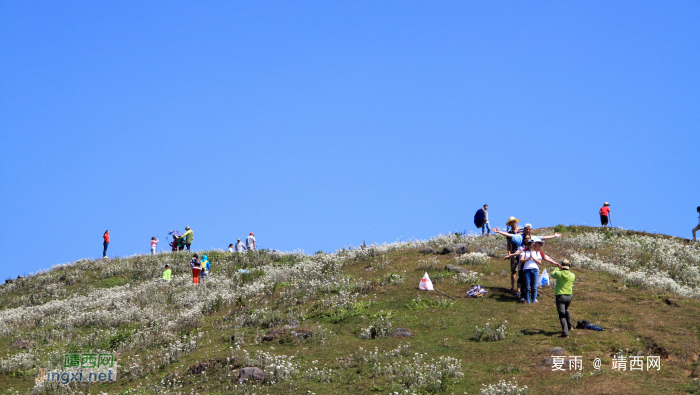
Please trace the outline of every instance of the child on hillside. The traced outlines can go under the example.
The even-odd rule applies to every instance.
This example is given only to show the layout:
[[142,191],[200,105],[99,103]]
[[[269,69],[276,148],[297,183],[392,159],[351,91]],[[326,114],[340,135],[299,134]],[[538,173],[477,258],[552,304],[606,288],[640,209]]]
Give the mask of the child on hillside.
[[190,262],[190,266],[192,270],[193,278],[193,283],[195,284],[199,284],[199,275],[202,269],[198,254],[195,253],[192,258]]
[[207,279],[209,275],[210,265],[207,255],[203,255],[201,263],[201,266],[200,277],[203,278],[207,277]]
[[170,266],[166,264],[165,267],[165,269],[162,275],[162,279],[168,281],[172,280],[171,279],[171,271]]
[[160,241],[155,238],[157,237],[152,237],[151,242],[150,240],[151,250],[151,255],[155,255],[157,245],[158,243]]
[[172,251],[174,252],[178,250],[178,241],[176,237],[174,235],[173,237],[173,241],[169,244],[171,248]]
[[232,253],[233,251],[234,253],[234,246],[233,244],[229,244],[228,249],[227,251]]

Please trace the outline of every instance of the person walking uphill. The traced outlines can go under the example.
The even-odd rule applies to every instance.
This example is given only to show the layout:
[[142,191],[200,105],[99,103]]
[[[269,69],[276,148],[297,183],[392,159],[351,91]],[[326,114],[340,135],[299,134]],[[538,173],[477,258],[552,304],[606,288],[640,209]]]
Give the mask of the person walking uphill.
[[192,258],[190,262],[190,266],[192,270],[193,279],[193,283],[195,284],[199,284],[199,276],[201,269],[201,263],[199,260],[199,256],[195,253]]
[[246,244],[247,250],[255,250],[257,249],[256,242],[253,232],[251,232],[249,236],[246,239]]
[[188,225],[185,228],[186,232],[179,238],[184,240],[184,243],[188,251],[190,251],[190,249],[193,239],[193,232]]
[[602,226],[605,227],[608,225],[610,218],[610,204],[606,201],[603,206],[599,211],[601,223]]
[[103,258],[107,257],[106,256],[106,252],[108,248],[108,246],[110,242],[109,230],[106,230],[104,234],[103,235]]
[[564,260],[561,264],[555,264],[558,268],[553,271],[550,276],[556,280],[555,295],[555,301],[559,318],[562,328],[562,333],[560,337],[565,338],[569,337],[569,331],[574,328],[572,322],[570,313],[568,309],[572,301],[573,293],[573,285],[576,275],[570,271],[570,265],[568,260]]
[[474,217],[474,222],[477,228],[481,228],[482,232],[482,237],[485,233],[489,236],[491,231],[488,216],[488,206],[486,203],[482,208],[477,211]]

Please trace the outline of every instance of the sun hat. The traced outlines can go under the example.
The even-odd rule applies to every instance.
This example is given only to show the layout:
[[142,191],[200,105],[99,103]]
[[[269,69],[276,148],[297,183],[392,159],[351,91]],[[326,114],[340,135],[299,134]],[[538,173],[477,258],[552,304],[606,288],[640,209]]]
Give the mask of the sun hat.
[[606,203],[605,201],[604,206],[610,206],[610,205],[607,201]]
[[570,268],[570,261],[567,259],[563,259],[561,263],[561,269],[565,270],[569,270]]
[[517,223],[516,224],[520,221],[519,220],[512,216],[511,216],[506,223],[506,225],[508,225],[513,222]]

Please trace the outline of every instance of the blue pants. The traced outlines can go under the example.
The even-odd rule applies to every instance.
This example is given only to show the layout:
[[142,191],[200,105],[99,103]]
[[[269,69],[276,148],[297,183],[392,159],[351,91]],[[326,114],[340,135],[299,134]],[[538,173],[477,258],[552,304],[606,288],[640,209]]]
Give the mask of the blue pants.
[[106,257],[106,253],[109,243],[107,242],[103,242],[103,248],[104,246],[103,253],[103,257]]
[[539,275],[539,269],[528,269],[523,271],[524,277],[524,285],[523,296],[529,304],[537,300],[537,282]]
[[486,231],[489,235],[491,230],[489,223],[485,221],[481,228],[482,232],[482,234],[483,236]]

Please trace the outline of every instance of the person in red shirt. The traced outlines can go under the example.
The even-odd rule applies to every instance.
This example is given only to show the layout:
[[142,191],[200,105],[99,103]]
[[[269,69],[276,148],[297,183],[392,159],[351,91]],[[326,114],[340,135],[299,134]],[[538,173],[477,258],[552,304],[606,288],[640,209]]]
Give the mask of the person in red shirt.
[[106,252],[110,241],[109,233],[109,230],[106,230],[104,234],[103,235],[103,258],[107,257],[106,256]]
[[610,204],[607,202],[605,202],[604,205],[599,211],[601,221],[601,225],[605,227],[607,226],[610,218],[610,207],[609,209]]

